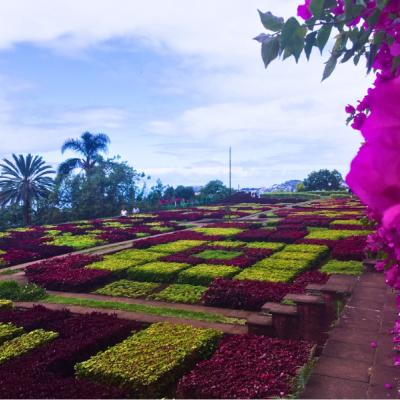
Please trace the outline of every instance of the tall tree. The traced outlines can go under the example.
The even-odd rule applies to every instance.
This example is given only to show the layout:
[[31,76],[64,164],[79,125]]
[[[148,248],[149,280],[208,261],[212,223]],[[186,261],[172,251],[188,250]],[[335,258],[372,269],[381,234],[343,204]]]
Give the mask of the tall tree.
[[49,175],[55,173],[45,162],[41,156],[33,156],[31,153],[26,156],[12,154],[13,162],[7,159],[3,159],[3,163],[0,164],[2,175],[0,178],[0,202],[2,205],[13,204],[22,204],[23,208],[23,218],[25,226],[31,223],[31,210],[33,202],[46,197],[49,193],[53,185],[54,181]]
[[344,190],[343,182],[344,183],[341,173],[336,170],[330,171],[326,169],[322,169],[320,170],[311,172],[308,176],[303,182],[304,187],[303,190],[306,191],[314,191],[312,190],[321,191],[327,191]]
[[80,139],[69,139],[65,141],[61,149],[62,153],[68,150],[72,150],[81,155],[81,158],[72,158],[68,159],[59,165],[58,172],[61,179],[69,175],[74,170],[78,168],[82,169],[88,176],[93,171],[95,167],[102,159],[101,153],[107,152],[110,141],[109,137],[103,133],[93,134],[89,132],[86,132],[82,134]]

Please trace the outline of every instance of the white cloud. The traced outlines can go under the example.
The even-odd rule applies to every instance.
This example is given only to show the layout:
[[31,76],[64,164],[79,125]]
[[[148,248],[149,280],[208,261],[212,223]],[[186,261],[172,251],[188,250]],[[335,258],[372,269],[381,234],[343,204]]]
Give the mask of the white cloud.
[[[203,158],[210,159],[210,153],[214,153],[216,163],[223,155],[223,149],[233,144],[238,167],[235,171],[236,180],[242,184],[268,184],[309,172],[313,167],[337,167],[344,171],[359,143],[357,135],[344,126],[344,105],[362,96],[370,81],[364,77],[364,70],[350,65],[340,66],[332,79],[320,84],[324,61],[316,54],[309,64],[303,60],[296,66],[292,60],[274,63],[265,72],[261,62],[259,45],[250,39],[263,30],[257,14],[257,8],[274,11],[278,14],[287,17],[295,12],[298,0],[189,0],[78,0],[15,0],[0,2],[0,46],[4,51],[20,43],[30,43],[54,50],[59,54],[82,57],[89,47],[107,51],[107,41],[122,38],[134,48],[138,43],[159,55],[179,55],[176,68],[160,72],[159,79],[150,90],[162,93],[180,94],[183,105],[186,97],[196,98],[196,106],[185,106],[180,114],[162,118],[150,114],[136,116],[135,125],[142,127],[144,133],[160,144],[157,158],[148,148],[139,156],[145,170],[153,175],[158,174],[168,181],[180,179],[194,183],[200,183],[213,176],[226,177],[225,167],[201,165]],[[17,143],[18,151],[49,151],[59,147],[65,138],[89,129],[127,135],[132,117],[126,110],[111,104],[106,107],[94,104],[78,110],[71,103],[63,113],[58,110],[26,119],[19,117],[11,102],[0,93],[0,118],[1,154],[14,151]],[[164,149],[162,143],[173,143],[184,136],[188,146]],[[124,156],[134,158],[129,152],[127,142],[119,140],[120,148]],[[259,162],[251,167],[251,161]]]

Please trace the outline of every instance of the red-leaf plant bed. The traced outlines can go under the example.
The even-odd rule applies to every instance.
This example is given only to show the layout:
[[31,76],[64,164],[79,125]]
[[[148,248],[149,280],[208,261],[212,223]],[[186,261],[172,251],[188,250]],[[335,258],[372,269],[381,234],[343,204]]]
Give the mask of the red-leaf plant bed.
[[300,368],[306,364],[309,360],[313,345],[305,341],[282,340],[253,335],[233,335],[224,338],[211,359],[201,362],[188,374],[181,379],[178,385],[177,394],[178,398],[241,398],[246,399],[278,397],[287,397],[293,390],[293,382]]
[[26,275],[29,281],[37,284],[49,290],[68,291],[78,292],[81,291],[87,291],[97,286],[107,283],[112,275],[111,271],[90,269],[85,269],[84,266],[102,259],[101,257],[88,255],[74,255],[56,259],[48,260],[36,263],[27,267],[25,270]]
[[315,283],[321,284],[326,283],[328,279],[328,275],[317,271],[308,271],[299,276],[293,283],[274,283],[270,282],[230,280],[221,278],[215,279],[202,298],[202,302],[208,306],[221,307],[254,311],[258,311],[267,302],[280,302],[287,293],[304,293],[305,289],[308,284]]
[[134,330],[138,330],[141,326],[135,323],[104,314],[93,313],[84,315],[74,315],[67,311],[52,311],[40,306],[30,310],[20,310],[0,312],[0,321],[5,322],[10,322],[18,326],[22,326],[27,330],[35,328],[40,328],[54,331],[59,333],[59,338],[24,355],[0,364],[0,398],[128,398],[128,394],[119,388],[102,385],[76,379],[73,375],[73,367],[76,363],[86,359],[100,351],[126,338]]
[[[205,250],[211,249],[206,245],[202,245],[185,251],[165,256],[159,261],[188,263],[194,265],[199,264],[228,265],[243,268],[249,267],[258,261],[269,256],[273,253],[273,250],[267,249],[237,248],[237,250],[244,253],[232,259],[205,259],[200,257],[196,257],[196,254],[198,254]],[[213,250],[226,250],[226,247],[213,246]]]

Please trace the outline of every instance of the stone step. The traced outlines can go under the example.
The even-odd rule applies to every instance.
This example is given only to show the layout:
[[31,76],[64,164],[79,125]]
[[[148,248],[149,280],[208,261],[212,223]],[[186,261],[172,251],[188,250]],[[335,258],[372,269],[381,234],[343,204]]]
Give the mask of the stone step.
[[309,304],[323,304],[325,303],[323,298],[319,296],[315,295],[303,294],[287,294],[284,298],[284,300],[292,301],[296,303]]
[[271,316],[259,314],[253,314],[248,317],[246,323],[247,328],[249,333],[258,334],[269,336],[275,336],[273,324]]
[[277,303],[272,302],[268,302],[263,305],[261,309],[261,313],[266,315],[273,314],[279,314],[284,315],[293,316],[297,314],[297,307],[294,305],[288,305]]

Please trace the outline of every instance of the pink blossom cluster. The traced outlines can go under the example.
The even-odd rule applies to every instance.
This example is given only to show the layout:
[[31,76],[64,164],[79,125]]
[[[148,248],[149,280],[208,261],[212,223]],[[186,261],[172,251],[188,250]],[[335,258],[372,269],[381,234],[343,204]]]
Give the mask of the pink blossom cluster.
[[[382,11],[372,33],[375,39],[379,35],[384,37],[379,47],[372,67],[376,72],[376,79],[373,88],[369,89],[367,94],[356,106],[348,105],[345,111],[351,116],[353,128],[361,131],[364,141],[357,155],[352,162],[350,172],[345,180],[349,186],[370,209],[370,215],[380,224],[377,232],[369,237],[367,249],[383,257],[376,265],[377,269],[384,272],[386,283],[396,290],[400,290],[400,131],[400,109],[399,105],[400,91],[400,63],[396,63],[400,56],[400,0],[390,0]],[[366,10],[358,17],[348,22],[348,26],[361,25],[368,28],[368,18],[377,10],[377,0],[368,0]],[[306,0],[304,4],[298,7],[298,15],[307,21],[313,16],[310,8],[311,0]],[[330,10],[335,16],[345,13],[344,0],[337,0],[337,5]],[[395,324],[393,332],[396,345],[400,344],[400,319]],[[400,357],[396,358],[395,365],[400,366]],[[398,304],[400,310],[400,296],[398,296]]]

